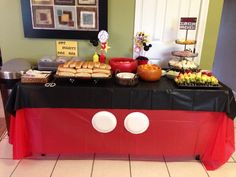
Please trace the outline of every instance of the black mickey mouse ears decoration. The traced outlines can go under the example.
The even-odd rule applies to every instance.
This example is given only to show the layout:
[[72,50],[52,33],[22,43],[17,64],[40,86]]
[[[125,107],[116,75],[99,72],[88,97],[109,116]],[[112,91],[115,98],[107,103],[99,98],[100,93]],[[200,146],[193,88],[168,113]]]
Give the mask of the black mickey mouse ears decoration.
[[146,45],[146,43],[143,43],[144,47],[144,50],[147,51],[152,47],[152,44]]
[[94,47],[97,47],[99,44],[98,39],[91,39],[90,42]]

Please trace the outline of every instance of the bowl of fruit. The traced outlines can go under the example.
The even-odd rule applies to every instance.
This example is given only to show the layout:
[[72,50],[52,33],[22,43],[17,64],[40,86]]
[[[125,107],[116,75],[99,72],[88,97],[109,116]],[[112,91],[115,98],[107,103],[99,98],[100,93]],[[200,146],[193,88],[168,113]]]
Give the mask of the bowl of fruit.
[[155,81],[159,80],[162,74],[162,70],[161,67],[155,64],[146,64],[142,65],[139,65],[137,69],[137,73],[142,80],[149,81]]
[[109,60],[109,63],[113,72],[113,73],[122,72],[136,72],[137,68],[138,65],[137,60],[136,60],[132,58],[113,58]]

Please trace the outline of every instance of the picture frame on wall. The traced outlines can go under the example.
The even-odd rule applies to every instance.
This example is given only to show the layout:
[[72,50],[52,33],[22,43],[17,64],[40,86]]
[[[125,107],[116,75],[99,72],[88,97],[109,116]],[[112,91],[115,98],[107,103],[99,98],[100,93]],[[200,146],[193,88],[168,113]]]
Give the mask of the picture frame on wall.
[[34,5],[52,5],[54,0],[33,0],[30,2]]
[[78,0],[78,5],[96,5],[96,1],[98,0]]
[[107,30],[107,14],[108,0],[21,0],[22,17],[24,30],[24,36],[27,38],[43,38],[66,39],[93,39],[97,37],[99,31],[103,30]]

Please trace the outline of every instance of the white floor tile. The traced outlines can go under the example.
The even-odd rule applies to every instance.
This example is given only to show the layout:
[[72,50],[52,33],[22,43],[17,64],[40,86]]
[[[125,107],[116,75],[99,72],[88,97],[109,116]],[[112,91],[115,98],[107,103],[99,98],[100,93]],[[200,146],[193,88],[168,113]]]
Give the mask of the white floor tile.
[[[61,156],[58,161],[52,175],[52,177],[90,177],[92,169],[93,163],[93,157],[91,157],[86,160],[86,158],[82,160],[78,160],[82,158],[80,157],[77,158],[75,157]],[[91,160],[88,160],[89,159]]]
[[11,159],[13,158],[13,154],[12,149],[13,149],[11,144],[9,144],[9,142],[8,138],[4,138],[6,139],[2,139],[0,143],[0,158],[7,158]]
[[230,159],[229,158],[228,163],[234,163],[235,162],[233,158],[231,156]]
[[236,163],[236,151],[235,151],[232,156],[232,157]]
[[166,166],[165,162],[149,161],[131,161],[131,171],[132,177],[169,177],[169,175]]
[[4,132],[1,138],[3,139],[8,138],[7,133],[8,132]]
[[170,174],[171,177],[204,177],[208,177],[208,176],[205,170],[200,162],[196,161],[190,161],[188,162],[167,162],[167,164]]
[[5,117],[4,109],[2,101],[2,97],[0,93],[0,117],[3,118]]
[[4,132],[0,137],[0,141],[5,138],[6,138],[6,132]]
[[0,177],[10,177],[11,174],[16,167],[19,161],[18,160],[4,159],[0,159]]
[[236,164],[234,163],[227,163],[223,165],[223,166],[216,170],[212,171],[208,171],[209,176],[212,177],[235,177],[236,175]]
[[236,144],[236,127],[234,133],[235,137],[234,135],[235,141]]
[[58,154],[56,155],[46,155],[38,154],[34,154],[31,156],[24,159],[33,160],[57,160],[59,155]]
[[[34,159],[36,160],[31,159],[27,159],[21,160],[21,162],[19,164],[11,177],[50,177],[51,174],[55,165],[56,161],[56,159],[52,160],[53,159],[49,158],[51,160],[41,160],[40,158],[38,159]],[[46,159],[46,157],[42,157],[42,159]]]
[[9,139],[9,135],[8,137],[7,133],[6,131],[3,138],[5,139]]
[[121,161],[119,160],[95,160],[93,170],[92,177],[130,177],[130,173],[129,162],[128,160],[124,161],[126,160]]
[[112,155],[100,154],[96,154],[95,157],[97,160],[129,160],[128,154],[120,155]]

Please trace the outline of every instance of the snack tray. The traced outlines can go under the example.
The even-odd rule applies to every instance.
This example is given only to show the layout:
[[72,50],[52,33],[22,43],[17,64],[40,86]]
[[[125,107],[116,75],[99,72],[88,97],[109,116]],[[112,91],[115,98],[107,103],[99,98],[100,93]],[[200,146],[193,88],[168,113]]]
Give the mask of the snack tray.
[[200,71],[199,66],[198,66],[195,68],[184,68],[186,69],[177,67],[171,65],[168,63],[170,71],[171,70],[182,72],[189,71],[189,70],[193,72],[197,72]]
[[195,40],[175,40],[176,45],[177,44],[186,45],[195,45],[197,41]]
[[179,52],[177,51],[173,51],[170,53],[174,56],[184,58],[191,58],[199,56],[198,55],[198,53],[192,53],[191,56],[181,55],[176,54],[176,52]]
[[218,89],[223,87],[223,86],[219,84],[217,85],[203,85],[189,84],[178,84],[175,82],[178,87],[180,88],[184,88],[195,89],[193,88],[199,89],[197,88],[201,89],[199,88],[206,89]]
[[68,79],[83,80],[107,80],[113,77],[112,76],[111,74],[109,77],[82,77],[68,76],[60,76],[56,74],[54,76],[55,79]]
[[51,74],[46,74],[48,75],[44,75],[46,76],[42,78],[37,77],[23,76],[25,75],[21,76],[21,82],[24,83],[46,83],[50,80],[51,76]]
[[169,74],[164,75],[169,79],[173,79],[174,80],[177,76]]

